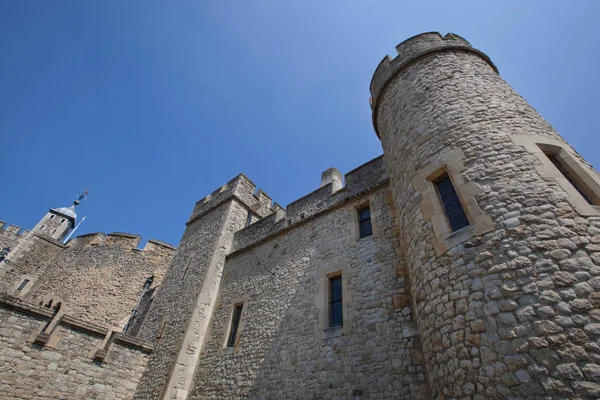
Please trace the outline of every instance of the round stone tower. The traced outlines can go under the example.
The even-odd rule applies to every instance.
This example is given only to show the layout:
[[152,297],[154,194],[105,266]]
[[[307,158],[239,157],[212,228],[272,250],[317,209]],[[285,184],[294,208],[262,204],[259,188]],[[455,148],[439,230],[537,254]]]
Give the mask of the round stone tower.
[[455,34],[424,33],[398,44],[396,58],[385,57],[375,72],[370,86],[374,128],[381,139],[397,212],[399,227],[432,398],[600,398],[600,181],[598,173],[578,155],[540,115],[501,78],[492,60]]

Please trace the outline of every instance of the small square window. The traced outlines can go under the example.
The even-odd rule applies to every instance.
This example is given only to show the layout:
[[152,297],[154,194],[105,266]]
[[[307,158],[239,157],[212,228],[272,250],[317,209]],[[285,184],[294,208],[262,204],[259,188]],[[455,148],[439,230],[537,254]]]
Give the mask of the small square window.
[[343,313],[342,290],[342,279],[341,275],[329,278],[329,326],[334,327],[343,326]]
[[227,343],[227,347],[233,347],[235,346],[237,334],[240,322],[243,307],[243,303],[234,305],[231,323],[230,331]]
[[370,210],[369,206],[358,209],[360,238],[372,235],[372,227]]

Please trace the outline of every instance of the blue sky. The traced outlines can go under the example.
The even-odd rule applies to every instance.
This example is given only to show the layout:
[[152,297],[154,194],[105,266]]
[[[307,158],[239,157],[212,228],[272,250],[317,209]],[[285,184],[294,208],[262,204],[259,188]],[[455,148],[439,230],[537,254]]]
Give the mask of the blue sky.
[[96,1],[27,2],[0,1],[0,130],[3,151],[0,219],[31,229],[49,208],[69,205],[77,193],[89,187],[90,197],[77,210],[88,217],[77,233],[124,231],[177,244],[195,202],[242,171],[283,206],[319,187],[320,172],[334,166],[344,173],[383,153],[371,125],[368,88],[373,71],[385,54],[393,54],[396,43],[425,31],[455,32],[492,57],[502,76],[550,122],[591,163],[599,167],[597,116],[600,99],[600,78],[596,67],[600,61],[599,1],[430,2],[374,1]]

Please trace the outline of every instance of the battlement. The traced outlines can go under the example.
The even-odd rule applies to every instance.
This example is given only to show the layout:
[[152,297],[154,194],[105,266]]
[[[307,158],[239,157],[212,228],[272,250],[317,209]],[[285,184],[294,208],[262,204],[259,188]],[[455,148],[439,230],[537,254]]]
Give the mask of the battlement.
[[6,226],[6,222],[0,220],[0,234],[6,233],[14,235],[22,236],[26,236],[29,232],[29,230],[27,230],[19,226],[14,225],[10,224],[11,225]]
[[[450,33],[443,36],[438,32],[429,32],[414,36],[402,42],[396,46],[397,55],[394,59],[388,55],[385,56],[376,69],[372,78],[370,86],[370,94],[371,92],[370,104],[374,114],[377,108],[378,99],[390,80],[409,65],[418,60],[430,54],[446,51],[459,51],[472,53],[480,57],[492,67],[497,72],[497,68],[486,54],[472,47],[469,42],[458,35]],[[377,128],[374,120],[375,129],[377,134]]]
[[[388,178],[382,155],[356,168],[345,175],[345,186],[340,188],[340,181],[336,179],[328,179],[321,182],[323,186],[289,204],[285,210],[276,203],[276,211],[271,215],[237,232],[234,237],[232,253],[241,250],[259,242],[268,237],[304,222],[314,216],[330,209],[386,183]],[[332,173],[330,169],[324,172],[325,175],[338,175]]]
[[97,232],[78,236],[70,240],[65,247],[75,250],[80,250],[84,248],[94,246],[113,247],[117,247],[123,250],[134,250],[142,252],[173,252],[175,247],[167,243],[154,239],[150,239],[142,249],[138,248],[142,238],[140,235],[121,232],[115,232],[108,234],[101,232]]
[[224,185],[207,196],[198,201],[187,224],[189,224],[216,207],[231,198],[235,198],[244,204],[256,214],[262,218],[274,212],[272,205],[272,199],[261,189],[257,189],[256,185],[248,178],[243,174],[239,174]]

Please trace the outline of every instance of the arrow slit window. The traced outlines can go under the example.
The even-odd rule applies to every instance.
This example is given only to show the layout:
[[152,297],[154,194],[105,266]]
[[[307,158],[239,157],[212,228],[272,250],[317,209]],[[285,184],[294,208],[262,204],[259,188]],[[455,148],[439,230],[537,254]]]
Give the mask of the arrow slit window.
[[444,174],[434,181],[436,187],[441,201],[444,207],[445,212],[453,232],[457,231],[469,225],[470,224],[452,181],[447,173]]
[[230,332],[227,343],[227,347],[235,347],[236,339],[240,322],[243,307],[243,303],[235,304],[233,311],[231,322]]

